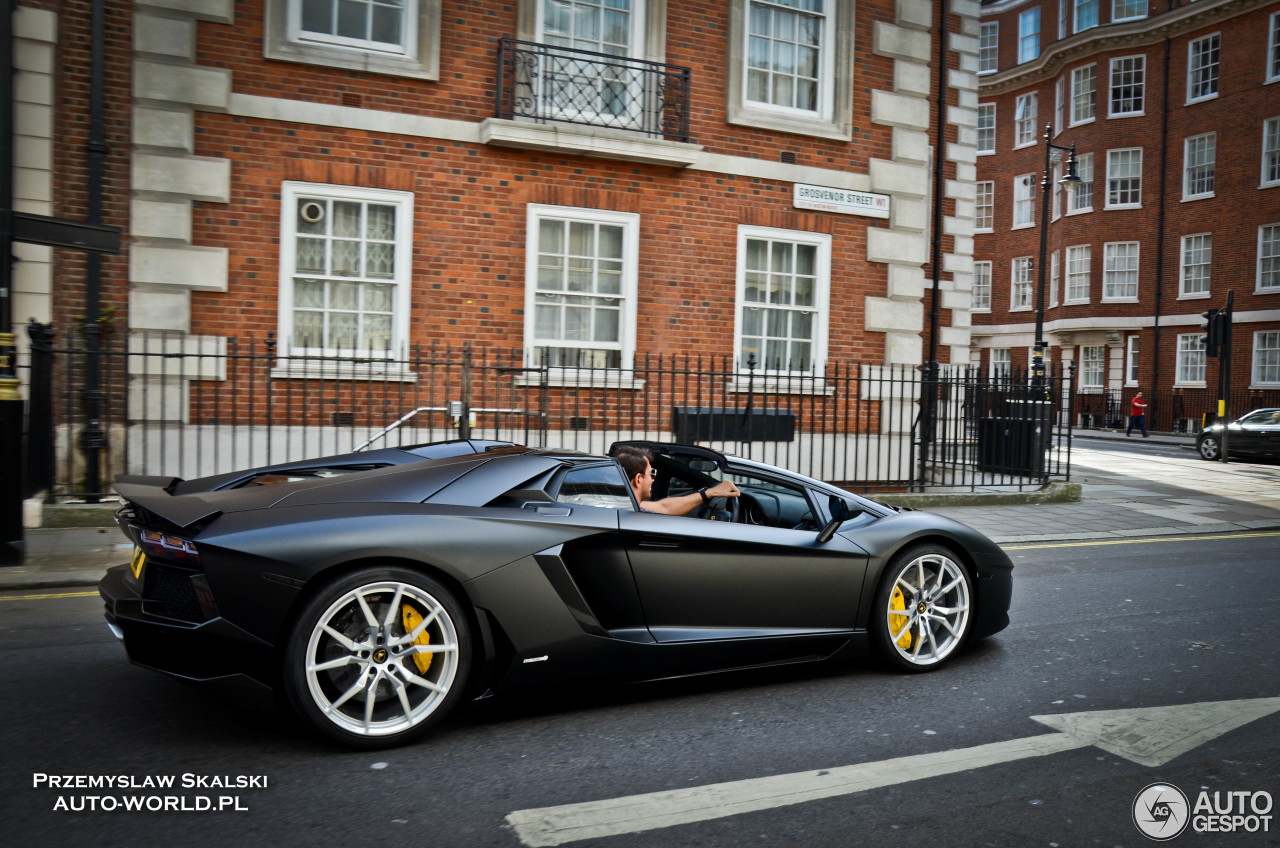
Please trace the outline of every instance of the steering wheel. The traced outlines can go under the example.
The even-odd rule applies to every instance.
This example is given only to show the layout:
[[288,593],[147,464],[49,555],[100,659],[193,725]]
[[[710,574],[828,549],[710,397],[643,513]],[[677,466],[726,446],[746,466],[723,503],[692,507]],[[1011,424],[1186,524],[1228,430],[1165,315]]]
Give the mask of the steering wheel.
[[722,497],[712,498],[706,507],[708,516],[713,512],[724,511],[728,511],[730,515],[729,523],[738,523],[741,510],[741,495],[736,498]]

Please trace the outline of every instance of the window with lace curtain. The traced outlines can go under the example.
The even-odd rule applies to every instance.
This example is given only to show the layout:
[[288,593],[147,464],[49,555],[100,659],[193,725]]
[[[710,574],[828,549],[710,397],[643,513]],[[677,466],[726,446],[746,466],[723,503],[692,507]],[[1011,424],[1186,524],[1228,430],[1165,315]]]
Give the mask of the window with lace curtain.
[[304,183],[286,183],[282,189],[281,271],[281,337],[291,355],[339,355],[386,358],[400,354],[407,337],[412,228],[412,193]]

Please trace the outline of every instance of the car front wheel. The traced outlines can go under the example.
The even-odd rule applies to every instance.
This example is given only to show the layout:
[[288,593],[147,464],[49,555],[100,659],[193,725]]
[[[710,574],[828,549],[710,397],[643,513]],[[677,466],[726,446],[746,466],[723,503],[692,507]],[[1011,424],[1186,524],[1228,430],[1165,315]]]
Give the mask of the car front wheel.
[[403,743],[421,734],[447,714],[461,695],[470,663],[470,635],[466,616],[447,589],[427,576],[399,568],[370,568],[349,574],[324,588],[308,602],[287,642],[283,673],[284,690],[294,710],[320,733],[358,748],[381,748]]
[[936,669],[957,652],[964,643],[970,631],[974,610],[972,583],[967,570],[948,549],[935,545],[924,545],[911,548],[897,555],[886,570],[876,597],[872,624],[873,638],[880,653],[891,665],[904,670],[916,672]]
[[1200,456],[1207,460],[1216,460],[1220,458],[1220,444],[1217,436],[1208,435],[1200,438],[1197,443],[1197,450]]

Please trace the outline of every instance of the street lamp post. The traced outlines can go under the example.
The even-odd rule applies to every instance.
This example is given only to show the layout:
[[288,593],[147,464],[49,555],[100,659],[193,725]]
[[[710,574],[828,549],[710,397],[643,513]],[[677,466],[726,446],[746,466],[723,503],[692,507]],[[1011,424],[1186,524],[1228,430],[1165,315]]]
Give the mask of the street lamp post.
[[1034,351],[1031,372],[1032,381],[1035,386],[1042,387],[1045,380],[1043,324],[1046,294],[1047,239],[1050,213],[1052,155],[1056,151],[1068,154],[1066,173],[1058,182],[1069,187],[1082,182],[1077,172],[1077,163],[1074,145],[1066,146],[1051,143],[1052,125],[1047,123],[1044,134],[1045,148],[1045,161],[1041,184],[1042,204],[1040,226],[1040,241],[1038,263],[1038,275],[1035,317],[1035,332]]

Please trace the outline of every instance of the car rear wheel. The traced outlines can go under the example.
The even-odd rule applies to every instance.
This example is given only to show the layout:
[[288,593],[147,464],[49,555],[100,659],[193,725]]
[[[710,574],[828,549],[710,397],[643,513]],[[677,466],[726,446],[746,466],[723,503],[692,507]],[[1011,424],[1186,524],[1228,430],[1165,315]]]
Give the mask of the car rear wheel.
[[308,602],[291,634],[285,652],[283,680],[287,698],[299,715],[322,734],[360,748],[390,747],[415,738],[445,716],[461,696],[470,664],[470,632],[465,614],[447,589],[431,578],[406,569],[372,568],[352,573],[326,587]]
[[1197,443],[1197,451],[1201,457],[1207,460],[1216,460],[1220,458],[1220,443],[1216,436],[1208,435],[1200,438]]
[[873,610],[872,633],[876,648],[891,666],[915,672],[932,670],[939,667],[960,649],[970,632],[974,608],[972,582],[967,570],[948,549],[934,545],[922,545],[907,549],[896,556],[887,568],[876,597]]

